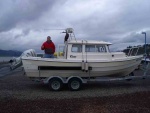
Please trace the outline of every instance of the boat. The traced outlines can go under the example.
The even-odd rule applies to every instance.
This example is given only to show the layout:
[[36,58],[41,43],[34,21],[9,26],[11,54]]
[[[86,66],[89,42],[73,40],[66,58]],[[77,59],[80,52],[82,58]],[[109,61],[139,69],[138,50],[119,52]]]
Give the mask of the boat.
[[[110,52],[109,48],[112,44],[113,43],[103,41],[85,40],[79,40],[75,38],[74,31],[72,28],[67,28],[64,33],[66,33],[65,39],[65,43],[63,44],[59,44],[58,47],[57,57],[53,58],[49,58],[37,57],[36,52],[32,49],[27,51],[26,55],[25,55],[21,57],[24,69],[27,76],[32,79],[46,79],[47,83],[49,83],[50,78],[56,77],[61,79],[62,81],[65,79],[72,77],[77,77],[81,79],[100,77],[118,77],[129,76],[137,67],[141,62],[143,56],[142,55],[130,56],[127,55],[123,52]],[[66,80],[67,83],[70,80]],[[68,37],[66,39],[66,36],[70,36]]]

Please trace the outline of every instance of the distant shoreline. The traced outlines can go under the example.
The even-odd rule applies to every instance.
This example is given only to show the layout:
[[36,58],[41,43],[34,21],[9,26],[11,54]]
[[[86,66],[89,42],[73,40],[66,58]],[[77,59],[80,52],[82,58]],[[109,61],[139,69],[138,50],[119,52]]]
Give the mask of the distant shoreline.
[[[1,57],[14,57],[14,56],[0,56]],[[15,56],[15,58],[16,57],[18,56]]]
[[13,57],[7,56],[8,57],[4,57],[0,56],[0,62],[6,62],[10,61]]

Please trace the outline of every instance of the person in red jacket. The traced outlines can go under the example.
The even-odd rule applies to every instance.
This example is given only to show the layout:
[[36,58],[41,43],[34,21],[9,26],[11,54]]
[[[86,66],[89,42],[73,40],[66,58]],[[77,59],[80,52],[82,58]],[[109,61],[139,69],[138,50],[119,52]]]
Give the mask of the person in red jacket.
[[41,50],[44,50],[45,52],[44,58],[54,58],[55,46],[53,42],[52,41],[50,36],[47,36],[47,41],[43,43],[42,47],[41,45]]

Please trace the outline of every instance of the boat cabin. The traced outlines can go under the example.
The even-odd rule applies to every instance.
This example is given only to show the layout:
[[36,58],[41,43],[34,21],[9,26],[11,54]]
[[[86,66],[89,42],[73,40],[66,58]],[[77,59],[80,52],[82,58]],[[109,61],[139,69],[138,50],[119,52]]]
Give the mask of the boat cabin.
[[113,59],[116,58],[121,58],[126,56],[125,53],[121,52],[115,52],[111,53],[109,49],[109,47],[111,44],[112,43],[102,41],[82,40],[70,40],[66,42],[65,41],[65,45],[62,45],[62,44],[58,46],[58,51],[57,58],[61,58],[73,60],[88,60],[86,59],[95,60],[106,60],[110,59],[109,60],[113,58]]

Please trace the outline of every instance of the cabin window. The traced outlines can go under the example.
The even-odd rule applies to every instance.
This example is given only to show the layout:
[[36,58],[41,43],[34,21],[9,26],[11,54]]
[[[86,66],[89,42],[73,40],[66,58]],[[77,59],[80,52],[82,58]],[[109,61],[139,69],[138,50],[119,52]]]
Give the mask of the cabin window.
[[61,57],[65,55],[65,45],[62,45],[62,44],[58,46],[58,50],[57,54],[54,54],[55,57],[58,57],[56,56]]
[[105,52],[106,52],[106,47],[103,45],[96,45],[96,52],[102,52],[100,53]]
[[95,45],[86,45],[86,47],[85,51],[88,52],[95,52]]
[[106,48],[105,45],[86,45],[85,48],[85,52],[100,52],[101,53],[106,52]]
[[72,47],[71,51],[74,52],[82,52],[82,45],[78,44],[73,44]]

